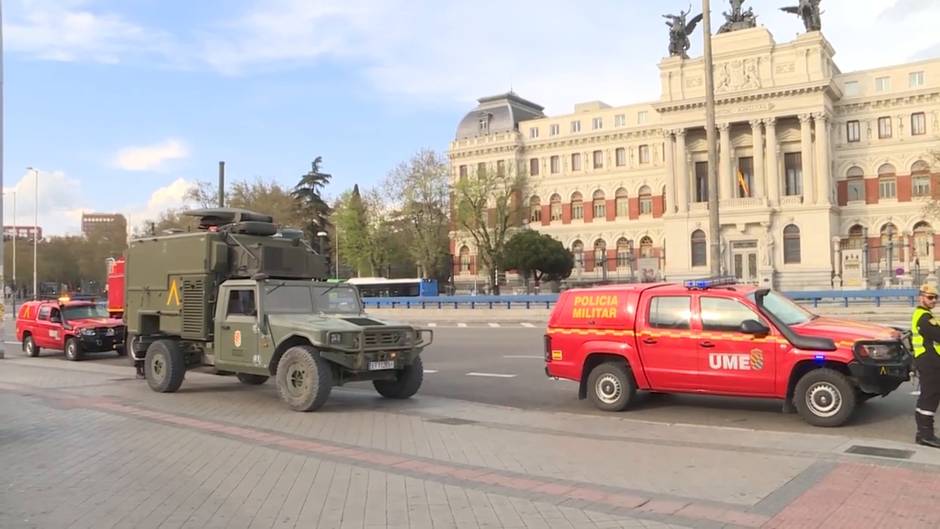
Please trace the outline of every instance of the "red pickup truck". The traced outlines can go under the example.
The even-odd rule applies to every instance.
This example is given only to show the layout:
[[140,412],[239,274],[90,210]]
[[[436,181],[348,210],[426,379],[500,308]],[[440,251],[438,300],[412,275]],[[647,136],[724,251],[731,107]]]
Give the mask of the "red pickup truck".
[[795,408],[806,421],[817,426],[839,426],[851,417],[857,404],[872,397],[890,393],[910,377],[912,359],[902,333],[887,326],[816,316],[775,291],[734,284],[733,279],[689,281],[684,284],[623,285],[571,290],[562,293],[550,317],[545,338],[545,371],[548,376],[580,382],[579,398],[588,398],[601,410],[618,411],[628,408],[638,389],[666,393],[690,393],[782,399],[785,411]]
[[74,361],[80,360],[86,352],[116,351],[120,355],[124,355],[124,325],[120,319],[110,318],[106,309],[90,301],[74,301],[64,299],[52,300],[28,301],[20,307],[16,321],[16,338],[22,343],[23,351],[30,357],[38,356],[42,348],[63,350],[67,358]]

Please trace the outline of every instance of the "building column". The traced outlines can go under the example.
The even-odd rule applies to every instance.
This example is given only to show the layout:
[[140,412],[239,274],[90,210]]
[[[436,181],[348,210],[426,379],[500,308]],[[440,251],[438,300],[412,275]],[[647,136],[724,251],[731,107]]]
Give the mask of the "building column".
[[732,189],[731,158],[730,123],[722,123],[718,125],[720,136],[720,145],[719,168],[718,174],[719,182],[719,196],[720,200],[727,200],[733,197]]
[[829,128],[828,118],[825,113],[814,113],[815,129],[816,157],[816,166],[817,190],[816,203],[822,205],[831,205],[831,191],[832,181],[831,174]]
[[688,211],[689,199],[690,196],[689,191],[690,184],[689,169],[687,161],[686,138],[686,129],[679,129],[675,131],[676,145],[676,157],[677,161],[675,173],[677,180],[677,198],[676,203],[678,212],[683,213]]
[[760,120],[751,120],[750,124],[752,128],[753,148],[753,169],[754,171],[752,196],[761,199],[763,202],[766,198],[764,183],[764,145],[762,124]]
[[669,130],[664,130],[664,143],[666,166],[666,177],[665,181],[666,192],[664,210],[664,215],[672,215],[676,210],[676,187],[677,179],[675,157],[675,150],[673,144],[673,132]]
[[813,147],[811,124],[812,115],[808,114],[801,114],[798,116],[801,126],[801,142],[802,184],[803,203],[808,204],[815,203],[815,190],[816,182],[814,174],[814,157],[815,151]]
[[764,120],[767,135],[766,146],[767,160],[766,158],[768,193],[767,195],[771,206],[775,206],[779,204],[780,200],[779,158],[779,146],[777,141],[776,128],[776,117],[771,117]]

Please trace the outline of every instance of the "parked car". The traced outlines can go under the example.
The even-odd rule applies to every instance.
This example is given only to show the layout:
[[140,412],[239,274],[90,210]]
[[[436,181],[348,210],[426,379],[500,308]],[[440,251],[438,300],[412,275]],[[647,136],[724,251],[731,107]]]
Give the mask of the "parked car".
[[24,303],[19,310],[16,322],[16,336],[27,356],[34,357],[39,356],[41,350],[45,348],[64,351],[67,358],[73,361],[82,360],[84,353],[93,352],[115,351],[119,355],[125,355],[124,340],[125,327],[122,320],[109,317],[107,309],[92,301],[82,301],[60,298],[56,300],[35,300]]

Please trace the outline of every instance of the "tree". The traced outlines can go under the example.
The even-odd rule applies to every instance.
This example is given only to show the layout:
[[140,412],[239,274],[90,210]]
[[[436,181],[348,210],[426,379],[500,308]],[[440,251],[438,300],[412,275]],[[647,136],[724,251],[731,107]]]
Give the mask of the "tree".
[[317,156],[311,165],[311,170],[303,175],[290,194],[298,203],[295,208],[302,220],[302,227],[306,232],[311,242],[317,241],[317,233],[327,231],[331,209],[322,196],[322,192],[332,177],[332,175],[321,172],[320,167],[323,157]]
[[541,281],[555,281],[567,278],[570,274],[574,266],[574,256],[561,242],[546,234],[541,234],[533,230],[524,230],[513,235],[511,239],[506,243],[504,251],[504,266],[510,269],[516,269],[527,281],[530,276],[534,277],[536,289]]
[[409,161],[402,163],[388,174],[385,185],[386,191],[391,200],[399,202],[400,207],[394,216],[410,234],[412,240],[410,249],[416,263],[420,266],[422,278],[433,277],[446,280],[452,272],[447,265],[449,217],[451,189],[447,161],[430,149],[424,149],[415,154]]
[[373,237],[371,216],[362,198],[358,185],[354,185],[353,189],[342,194],[333,210],[332,223],[342,235],[339,239],[339,244],[347,264],[356,270],[357,275],[361,277],[365,268],[369,276],[375,276],[375,268],[376,254]]
[[226,192],[226,203],[229,207],[245,209],[273,216],[275,222],[282,226],[302,228],[304,224],[304,219],[297,207],[297,202],[289,190],[272,181],[266,182],[258,178],[254,183],[242,182],[235,182]]
[[474,176],[459,179],[454,189],[455,216],[459,228],[473,239],[482,265],[487,271],[492,293],[499,294],[497,275],[499,269],[505,270],[502,260],[503,251],[511,229],[519,225],[522,213],[521,194],[526,186],[527,180],[525,175],[510,164],[497,164],[496,171],[483,166],[479,167]]

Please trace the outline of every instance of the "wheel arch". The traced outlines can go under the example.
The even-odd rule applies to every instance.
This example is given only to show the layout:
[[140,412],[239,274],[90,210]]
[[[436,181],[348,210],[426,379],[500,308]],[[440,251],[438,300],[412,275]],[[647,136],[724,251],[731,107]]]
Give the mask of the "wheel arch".
[[834,361],[819,361],[807,359],[797,362],[793,367],[791,371],[787,386],[786,395],[786,403],[793,403],[795,389],[800,379],[808,373],[815,370],[822,369],[830,369],[841,373],[854,383],[854,381],[847,365],[843,363]]
[[276,348],[269,363],[268,370],[271,376],[275,376],[276,374],[278,363],[285,352],[292,347],[302,345],[313,346],[313,342],[308,336],[300,334],[293,334],[280,342]]
[[581,400],[587,398],[587,380],[592,370],[599,365],[608,362],[615,362],[624,366],[634,379],[634,383],[637,384],[637,377],[628,358],[622,354],[605,351],[597,351],[586,354],[583,364],[579,384],[579,390],[578,395]]

